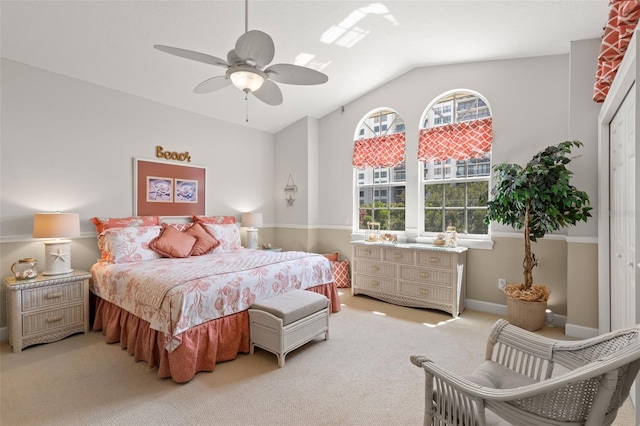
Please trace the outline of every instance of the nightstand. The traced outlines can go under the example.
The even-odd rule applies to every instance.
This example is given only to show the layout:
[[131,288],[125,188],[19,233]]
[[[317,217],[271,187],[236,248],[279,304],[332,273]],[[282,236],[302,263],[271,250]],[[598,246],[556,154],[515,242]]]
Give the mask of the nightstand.
[[13,277],[3,278],[7,290],[6,299],[7,304],[9,341],[14,352],[20,352],[24,348],[31,345],[57,341],[76,333],[89,333],[89,280],[92,274],[81,270],[75,270],[71,273],[62,275],[39,275],[35,278],[26,280],[18,280]]

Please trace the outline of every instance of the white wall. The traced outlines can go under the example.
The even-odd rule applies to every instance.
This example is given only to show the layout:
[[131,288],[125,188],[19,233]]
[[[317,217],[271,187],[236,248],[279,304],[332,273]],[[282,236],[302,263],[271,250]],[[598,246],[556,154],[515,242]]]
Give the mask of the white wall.
[[[170,151],[189,151],[193,164],[207,166],[207,214],[239,215],[242,211],[263,211],[265,227],[274,223],[274,138],[271,134],[205,117],[8,60],[2,59],[0,66],[2,98],[0,184],[0,243],[31,240],[33,213],[43,211],[71,211],[80,213],[81,231],[86,236],[96,236],[89,219],[94,216],[122,217],[133,215],[133,157],[155,159],[155,147],[159,145]],[[19,258],[13,244],[2,244],[0,271],[3,277],[10,275],[10,265]],[[43,262],[44,245],[35,244],[36,252],[29,254]],[[0,301],[0,326],[4,324],[4,286],[2,286]],[[88,268],[91,264],[74,266]]]

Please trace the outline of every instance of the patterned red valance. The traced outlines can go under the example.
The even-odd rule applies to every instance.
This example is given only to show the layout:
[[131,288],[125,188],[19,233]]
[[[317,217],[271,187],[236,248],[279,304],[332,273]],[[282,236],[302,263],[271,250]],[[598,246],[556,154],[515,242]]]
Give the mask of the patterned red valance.
[[359,140],[355,141],[353,153],[353,166],[357,168],[374,167],[394,167],[400,164],[404,161],[405,147],[405,132]]
[[640,18],[640,3],[634,0],[614,0],[610,2],[610,8],[609,17],[603,33],[602,42],[598,62],[594,91],[593,100],[597,102],[603,102],[608,94],[611,85],[631,39],[637,23]]
[[492,119],[490,118],[476,120],[450,124],[442,126],[434,127],[420,130],[418,152],[418,160],[423,162],[432,161],[444,161],[448,159],[461,160],[481,157],[490,152],[493,135],[492,130]]

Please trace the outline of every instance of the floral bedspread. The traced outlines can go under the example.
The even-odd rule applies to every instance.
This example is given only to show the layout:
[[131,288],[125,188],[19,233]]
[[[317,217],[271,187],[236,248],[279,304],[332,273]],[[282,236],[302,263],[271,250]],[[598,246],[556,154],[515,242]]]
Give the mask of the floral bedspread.
[[332,282],[333,274],[330,263],[323,255],[303,252],[267,252],[258,250],[241,249],[224,251],[181,259],[166,258],[127,263],[114,264],[100,261],[91,267],[91,290],[96,295],[132,313],[150,323],[150,327],[173,337],[167,340],[166,349],[171,352],[181,344],[180,333],[199,324],[248,309],[256,301],[263,300],[294,289],[304,289]]

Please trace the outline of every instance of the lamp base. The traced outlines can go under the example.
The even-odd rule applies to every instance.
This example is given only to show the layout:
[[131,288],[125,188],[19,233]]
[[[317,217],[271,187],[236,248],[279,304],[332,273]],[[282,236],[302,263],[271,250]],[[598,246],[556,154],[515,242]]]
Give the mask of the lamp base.
[[246,230],[247,236],[247,248],[252,249],[258,249],[258,229],[252,228],[250,228]]
[[55,240],[51,241],[45,241],[45,270],[41,273],[44,275],[54,275],[67,274],[73,272],[70,260],[70,240]]

